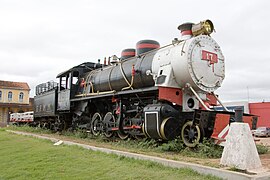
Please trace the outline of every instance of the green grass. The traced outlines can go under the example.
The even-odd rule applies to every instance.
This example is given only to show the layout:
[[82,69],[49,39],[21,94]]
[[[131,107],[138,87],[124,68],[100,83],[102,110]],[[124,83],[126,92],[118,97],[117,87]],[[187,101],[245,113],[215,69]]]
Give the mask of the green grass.
[[[185,146],[180,138],[167,142],[163,142],[145,138],[139,140],[130,138],[127,140],[121,140],[117,137],[113,137],[109,139],[102,136],[103,135],[96,137],[80,130],[72,132],[66,131],[61,132],[60,136],[65,137],[73,138],[93,143],[99,146],[105,145],[106,147],[121,150],[126,150],[126,151],[142,153],[142,152],[149,153],[163,153],[169,152],[171,156],[173,154],[205,159],[212,158],[220,158],[222,154],[223,149],[224,148],[214,144],[211,140],[204,140],[204,142],[195,148],[189,148]],[[8,129],[14,130],[30,132],[35,133],[48,134],[52,134],[51,131],[39,128],[35,128],[27,126],[12,126]]]
[[28,132],[37,133],[51,134],[54,133],[50,130],[37,127],[31,127],[27,125],[18,126],[14,125],[10,125],[10,126],[6,128],[2,128],[3,130],[6,129],[15,130]]
[[[217,168],[220,168],[220,162],[219,158],[221,158],[223,147],[214,144],[211,139],[204,139],[203,143],[199,144],[196,148],[189,148],[184,145],[180,138],[167,142],[156,141],[152,139],[142,139],[138,140],[130,138],[124,141],[116,137],[113,137],[109,139],[101,135],[101,136],[96,137],[91,134],[86,133],[80,130],[74,131],[64,131],[60,133],[52,133],[51,131],[40,128],[36,128],[27,126],[12,126],[6,129],[30,132],[43,135],[52,137],[64,140],[69,140],[74,141],[80,143],[101,147],[142,154],[175,160],[187,162],[194,163]],[[261,154],[269,153],[269,147],[257,145],[258,152]]]
[[169,142],[164,142],[156,141],[152,139],[146,139],[146,138],[138,140],[131,138],[127,140],[121,140],[117,137],[113,137],[109,139],[101,135],[101,136],[96,137],[91,134],[80,131],[81,130],[71,132],[69,131],[64,131],[60,133],[53,133],[50,131],[40,128],[31,127],[27,126],[11,126],[6,129],[20,131],[35,133],[64,140],[73,141],[80,143],[101,147],[118,150],[130,152],[137,153],[169,159],[199,164],[218,168],[220,167],[218,158],[220,158],[222,151],[222,147],[215,145],[209,141],[207,141],[196,148],[189,148],[185,147],[180,139],[176,139]]
[[87,150],[76,146],[68,146],[62,145],[54,147],[52,142],[31,137],[17,135],[0,130],[0,179],[80,179],[218,179],[212,176],[207,176],[201,175],[189,169],[178,169],[166,167],[152,162],[132,159],[114,155],[109,155],[104,153]]

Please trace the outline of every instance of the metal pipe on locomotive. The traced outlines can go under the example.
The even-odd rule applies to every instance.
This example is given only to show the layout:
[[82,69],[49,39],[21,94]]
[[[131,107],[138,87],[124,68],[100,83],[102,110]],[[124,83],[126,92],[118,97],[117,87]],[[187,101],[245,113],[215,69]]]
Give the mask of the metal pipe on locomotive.
[[[60,85],[47,91],[38,92],[35,98],[35,121],[45,124],[59,130],[69,126],[88,129],[95,135],[104,134],[107,138],[117,135],[123,140],[131,136],[137,137],[144,136],[155,139],[171,140],[180,136],[187,146],[193,147],[205,137],[215,139],[219,142],[223,141],[230,123],[234,121],[234,113],[228,111],[225,106],[223,111],[216,111],[212,108],[217,105],[217,101],[222,104],[214,92],[220,87],[225,76],[225,60],[220,47],[210,35],[215,29],[210,19],[197,24],[189,23],[182,24],[178,28],[182,33],[181,39],[174,39],[171,44],[161,47],[158,42],[151,40],[143,40],[138,42],[135,49],[123,49],[120,60],[114,55],[108,59],[108,66],[105,58],[104,64],[88,62],[74,67],[58,75]],[[248,122],[251,128],[256,126],[256,119],[253,115],[244,114],[243,118],[244,122]]]

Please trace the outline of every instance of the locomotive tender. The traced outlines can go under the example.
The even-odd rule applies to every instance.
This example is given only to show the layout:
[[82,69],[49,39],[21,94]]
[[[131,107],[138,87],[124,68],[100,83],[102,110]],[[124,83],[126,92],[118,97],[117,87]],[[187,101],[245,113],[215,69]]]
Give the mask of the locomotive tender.
[[[217,101],[222,104],[214,92],[220,87],[225,76],[225,60],[220,47],[210,35],[215,29],[210,19],[197,24],[189,23],[182,24],[178,28],[182,33],[181,39],[174,39],[171,44],[161,47],[157,41],[149,40],[143,40],[138,42],[135,49],[126,49],[122,51],[120,59],[115,55],[104,60],[104,64],[89,62],[83,63],[59,74],[59,83],[50,82],[41,84],[36,87],[36,95],[34,99],[34,118],[36,122],[48,127],[60,130],[70,127],[87,129],[95,135],[103,134],[109,138],[117,134],[123,140],[130,136],[137,137],[144,136],[155,139],[170,140],[180,136],[185,144],[190,147],[194,147],[203,137],[214,138],[219,142],[223,141],[228,131],[229,123],[234,121],[234,113],[228,111],[224,106],[224,111],[215,111],[211,108],[217,105]],[[244,114],[243,121],[249,123],[251,128],[256,126],[256,120],[252,115]]]

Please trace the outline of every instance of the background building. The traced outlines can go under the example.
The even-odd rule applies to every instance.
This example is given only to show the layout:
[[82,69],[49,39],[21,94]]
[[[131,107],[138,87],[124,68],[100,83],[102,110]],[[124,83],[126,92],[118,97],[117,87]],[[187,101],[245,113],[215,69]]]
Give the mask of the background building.
[[25,82],[18,82],[4,81],[0,80],[0,126],[4,126],[9,123],[9,115],[10,113],[32,111],[33,109],[33,100],[29,98],[30,89],[27,83]]
[[[237,108],[241,108],[242,109],[244,113],[250,113],[249,104],[247,101],[241,101],[237,102],[227,102],[223,103],[229,111],[233,111]],[[219,111],[220,109],[220,111],[223,110],[223,107],[219,106],[217,107],[214,108],[214,109]]]
[[[234,111],[237,108],[242,108],[243,112],[245,113],[249,113],[258,116],[257,127],[270,127],[270,102],[262,102],[250,103],[246,101],[241,101],[239,102],[229,102],[223,103],[230,111]],[[213,108],[216,110],[222,110],[224,109],[220,106]]]
[[260,116],[258,118],[257,127],[270,127],[270,102],[260,102],[256,103],[249,103],[250,113],[253,114]]

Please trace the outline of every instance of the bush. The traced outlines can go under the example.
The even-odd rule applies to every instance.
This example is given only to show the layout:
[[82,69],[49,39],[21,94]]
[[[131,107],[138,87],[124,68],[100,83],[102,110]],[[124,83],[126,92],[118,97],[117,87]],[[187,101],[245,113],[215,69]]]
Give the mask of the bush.
[[67,130],[59,132],[59,134],[65,136],[69,136],[79,138],[84,139],[88,137],[88,132],[87,134],[86,130],[80,129],[76,129],[78,130],[70,131],[72,130]]
[[266,154],[268,151],[269,150],[267,146],[263,145],[256,145],[258,153],[259,154]]
[[222,156],[223,148],[222,146],[217,145],[212,141],[214,140],[208,139],[204,139],[203,142],[198,145],[197,150],[199,154],[203,157],[210,158],[220,158]]
[[222,154],[223,149],[224,148],[220,146],[215,144],[212,140],[206,139],[204,139],[202,143],[198,144],[198,146],[194,148],[192,148],[186,147],[180,138],[161,144],[158,148],[159,150],[164,151],[175,152],[179,152],[184,155],[193,157],[206,158],[220,158]]
[[153,139],[150,139],[146,138],[144,139],[138,143],[138,147],[145,148],[149,149],[158,147],[159,145],[158,141],[157,141]]
[[166,142],[162,144],[158,147],[159,150],[164,151],[179,152],[183,150],[184,148],[185,150],[185,147],[182,141],[178,138],[177,139]]
[[74,136],[74,132],[72,131],[63,131],[62,130],[61,135],[68,136]]
[[75,137],[81,138],[84,139],[88,137],[88,133],[84,130],[79,129],[74,132]]

